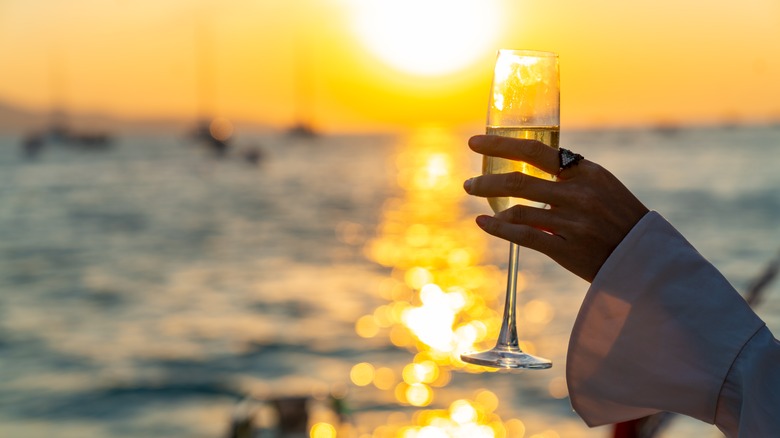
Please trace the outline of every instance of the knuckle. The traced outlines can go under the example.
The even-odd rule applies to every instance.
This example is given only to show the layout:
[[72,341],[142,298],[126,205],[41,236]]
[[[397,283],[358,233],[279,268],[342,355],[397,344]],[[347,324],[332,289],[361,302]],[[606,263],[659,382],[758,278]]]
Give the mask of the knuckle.
[[608,170],[600,165],[596,163],[590,162],[586,162],[581,170],[587,178],[591,179],[594,183],[590,185],[609,185],[612,181],[616,179],[612,173]]
[[579,211],[590,210],[593,206],[599,202],[599,196],[596,190],[589,183],[571,181],[565,183],[568,189],[564,199],[566,204]]
[[508,210],[508,220],[513,223],[522,223],[525,216],[523,209],[519,205],[515,205]]
[[522,227],[518,229],[517,236],[517,243],[523,246],[532,248],[536,246],[537,240],[537,234],[533,233],[531,227]]
[[537,141],[529,141],[525,143],[526,147],[525,149],[526,155],[530,158],[536,158],[538,159],[543,158],[545,153],[549,147],[545,144],[541,142]]
[[568,224],[568,235],[571,237],[575,237],[578,239],[582,239],[589,234],[589,226],[580,222],[575,222]]
[[572,195],[572,200],[571,198],[570,202],[579,209],[587,208],[586,207],[591,204],[591,199],[590,194],[588,190],[583,188],[582,190],[578,191]]
[[526,181],[526,176],[520,172],[512,172],[507,174],[504,182],[505,188],[511,191],[521,191],[525,185]]
[[604,168],[598,164],[588,161],[583,161],[580,166],[580,171],[584,174],[593,177],[602,177],[609,172]]

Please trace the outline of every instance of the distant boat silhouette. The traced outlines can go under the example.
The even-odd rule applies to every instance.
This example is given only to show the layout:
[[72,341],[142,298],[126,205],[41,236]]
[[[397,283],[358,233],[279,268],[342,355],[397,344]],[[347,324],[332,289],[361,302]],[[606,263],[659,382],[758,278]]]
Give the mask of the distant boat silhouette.
[[286,130],[286,134],[291,137],[302,138],[313,138],[319,135],[311,123],[313,110],[312,104],[313,92],[313,83],[311,73],[312,69],[308,51],[304,44],[303,38],[299,35],[296,35],[294,53],[295,57],[294,61],[295,85],[294,108],[295,123]]
[[112,143],[114,137],[106,132],[91,130],[76,130],[70,126],[67,108],[67,88],[68,82],[66,76],[65,60],[63,54],[53,48],[50,57],[50,85],[51,101],[50,105],[52,109],[50,115],[51,120],[46,136],[48,140],[68,146],[92,150],[108,148]]
[[208,148],[218,157],[224,157],[227,153],[230,146],[230,141],[231,133],[222,134],[216,126],[220,123],[230,123],[225,119],[215,118],[211,120],[205,119],[201,119],[190,133],[189,137],[199,144],[204,145]]
[[52,120],[49,125],[42,134],[38,133],[32,135],[41,135],[45,143],[70,147],[88,150],[97,150],[108,149],[113,143],[114,137],[108,133],[103,131],[91,130],[90,131],[73,129],[67,121],[67,116],[64,110],[53,110],[50,116]]
[[[195,28],[196,63],[197,107],[198,116],[194,127],[191,131],[189,137],[199,144],[204,145],[218,157],[224,157],[227,153],[231,146],[230,139],[232,135],[232,125],[225,118],[214,117],[215,97],[216,91],[214,67],[214,39],[209,15],[205,9],[201,9],[196,17]],[[223,129],[226,125],[230,129]]]
[[291,137],[308,138],[313,138],[319,135],[317,131],[308,124],[299,122],[287,129],[286,134]]
[[58,145],[87,150],[101,150],[108,149],[113,143],[114,137],[106,132],[94,130],[76,130],[70,126],[66,102],[66,83],[64,61],[62,55],[52,49],[50,53],[49,74],[49,89],[50,99],[49,124],[43,129],[29,133],[23,137],[21,144],[24,155],[29,158],[37,157],[46,145]]
[[261,149],[256,146],[252,146],[254,147],[249,147],[244,150],[242,154],[243,159],[248,163],[255,166],[259,164],[264,159],[264,155]]

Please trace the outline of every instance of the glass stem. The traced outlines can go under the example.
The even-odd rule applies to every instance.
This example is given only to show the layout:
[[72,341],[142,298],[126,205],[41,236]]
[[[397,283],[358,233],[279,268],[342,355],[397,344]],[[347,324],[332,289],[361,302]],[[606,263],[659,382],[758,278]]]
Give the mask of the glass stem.
[[517,278],[519,263],[519,246],[514,243],[510,243],[510,249],[507,282],[506,302],[504,308],[504,313],[501,330],[498,338],[497,347],[510,350],[520,351],[516,325],[516,306]]

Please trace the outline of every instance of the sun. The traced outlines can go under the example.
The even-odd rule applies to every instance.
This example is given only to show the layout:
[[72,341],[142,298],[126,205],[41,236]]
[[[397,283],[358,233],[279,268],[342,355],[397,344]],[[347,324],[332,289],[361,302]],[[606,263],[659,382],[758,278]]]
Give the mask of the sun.
[[463,69],[490,50],[498,32],[500,14],[496,2],[488,0],[355,0],[354,5],[354,28],[359,40],[370,52],[393,68],[416,75],[433,76],[448,74]]

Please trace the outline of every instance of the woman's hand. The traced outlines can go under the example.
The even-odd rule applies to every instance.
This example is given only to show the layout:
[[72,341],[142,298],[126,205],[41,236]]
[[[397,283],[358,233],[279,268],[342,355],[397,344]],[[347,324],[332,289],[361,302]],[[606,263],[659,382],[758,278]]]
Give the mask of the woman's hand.
[[[464,187],[468,194],[483,197],[512,197],[523,198],[548,204],[551,208],[543,209],[518,205],[490,217],[484,215],[477,217],[477,224],[488,233],[544,253],[566,269],[589,282],[593,280],[603,264],[615,248],[648,210],[615,176],[597,164],[584,159],[577,164],[561,171],[554,183],[517,172],[505,174],[483,175],[467,180]],[[559,169],[558,151],[538,141],[479,134],[469,140],[470,148],[480,154],[527,162],[548,173],[557,174]]]

